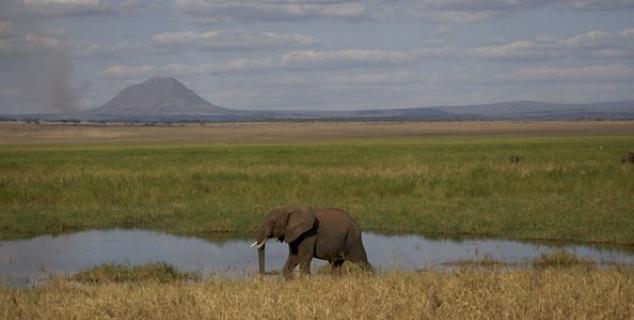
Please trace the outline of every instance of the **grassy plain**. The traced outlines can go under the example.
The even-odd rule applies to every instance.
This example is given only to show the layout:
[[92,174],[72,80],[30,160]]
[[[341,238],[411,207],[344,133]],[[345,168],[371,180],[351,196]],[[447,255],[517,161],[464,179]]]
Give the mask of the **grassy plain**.
[[355,274],[342,277],[319,275],[286,282],[278,278],[265,278],[237,279],[217,278],[196,282],[114,282],[95,285],[69,281],[56,281],[40,287],[25,289],[0,288],[0,318],[7,319],[431,319],[634,319],[634,269],[626,268],[594,269],[584,265],[561,268],[550,267],[498,272],[493,269],[464,268],[456,272],[427,272],[391,273],[378,276]]
[[[470,122],[466,123],[287,123],[225,124],[178,127],[19,125],[0,124],[0,239],[5,239],[94,228],[145,228],[180,233],[247,232],[254,229],[271,207],[293,204],[344,208],[352,213],[364,229],[388,232],[418,232],[441,236],[480,236],[634,244],[634,166],[619,164],[619,155],[634,148],[634,122]],[[510,164],[510,155],[520,155],[520,164]]]

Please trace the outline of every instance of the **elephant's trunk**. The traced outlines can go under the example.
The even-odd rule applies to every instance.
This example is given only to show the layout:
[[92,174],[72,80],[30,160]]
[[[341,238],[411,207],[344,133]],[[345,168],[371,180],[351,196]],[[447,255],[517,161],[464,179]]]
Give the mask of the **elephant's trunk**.
[[265,274],[265,245],[263,242],[262,244],[258,249],[258,259],[259,269],[259,273],[263,275]]
[[256,234],[256,240],[251,247],[256,246],[258,250],[258,258],[259,270],[260,274],[265,275],[265,244],[270,233],[270,224],[264,222],[259,228]]

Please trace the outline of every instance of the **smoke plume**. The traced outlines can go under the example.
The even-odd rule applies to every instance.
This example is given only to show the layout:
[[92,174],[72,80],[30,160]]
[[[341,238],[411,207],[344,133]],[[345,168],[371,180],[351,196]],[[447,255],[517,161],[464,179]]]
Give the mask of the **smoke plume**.
[[74,66],[72,57],[70,41],[59,34],[50,32],[50,26],[47,18],[28,11],[21,0],[1,0],[0,5],[0,67],[3,71],[3,75],[0,79],[0,114],[12,113],[16,114],[70,112],[78,111],[78,96],[73,87]]

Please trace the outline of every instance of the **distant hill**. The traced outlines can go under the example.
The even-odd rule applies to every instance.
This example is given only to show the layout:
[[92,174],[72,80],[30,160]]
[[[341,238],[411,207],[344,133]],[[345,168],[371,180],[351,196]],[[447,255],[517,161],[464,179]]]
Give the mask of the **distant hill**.
[[634,101],[629,101],[602,103],[575,104],[548,103],[532,101],[514,101],[507,102],[487,104],[456,106],[449,106],[437,107],[436,109],[456,116],[462,118],[481,119],[505,119],[514,120],[531,119],[535,120],[586,119],[592,118],[607,119],[634,119]]
[[203,116],[225,114],[233,113],[232,111],[212,104],[207,101],[175,79],[166,77],[155,77],[138,84],[132,85],[127,87],[104,105],[89,112],[95,115],[118,116],[159,116],[163,117],[176,116]]
[[561,120],[600,119],[605,120],[634,119],[634,101],[573,104],[549,103],[533,101],[515,101],[498,103],[456,106],[445,106],[341,111],[265,110],[240,110],[223,108],[212,104],[174,78],[164,77],[155,77],[138,84],[128,86],[104,105],[93,110],[84,112],[30,115],[0,115],[0,119],[19,119],[66,120],[131,121],[154,122],[191,121],[280,121],[284,120],[375,121],[430,121],[453,120]]

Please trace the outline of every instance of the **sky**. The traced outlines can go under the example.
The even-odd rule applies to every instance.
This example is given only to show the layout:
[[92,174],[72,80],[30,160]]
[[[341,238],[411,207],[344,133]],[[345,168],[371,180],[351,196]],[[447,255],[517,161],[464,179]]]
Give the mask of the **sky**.
[[473,104],[521,100],[570,103],[634,100],[634,0],[229,0],[0,0],[0,114],[80,111],[92,109],[104,104],[126,86],[157,76],[175,77],[213,104],[229,108],[259,110],[344,110]]

